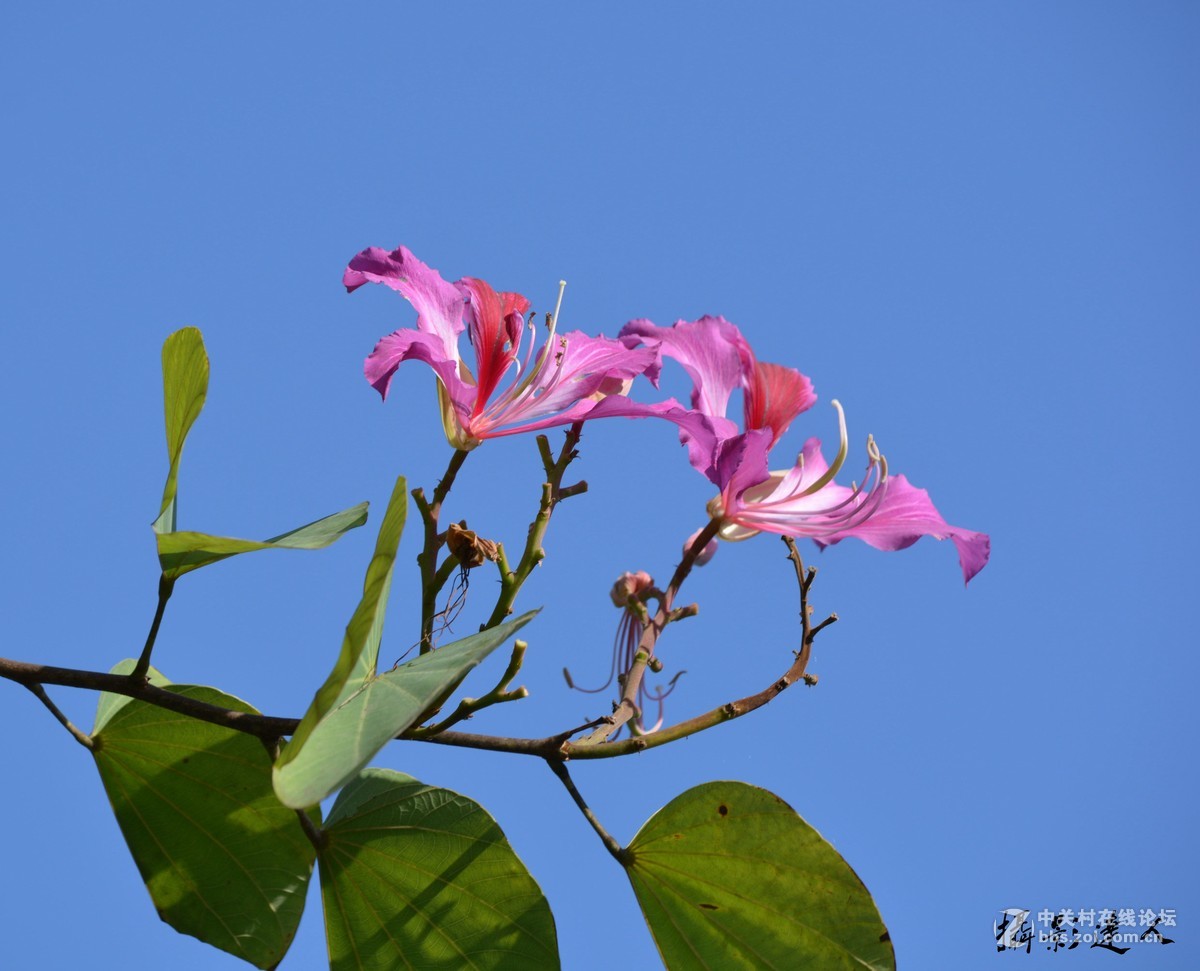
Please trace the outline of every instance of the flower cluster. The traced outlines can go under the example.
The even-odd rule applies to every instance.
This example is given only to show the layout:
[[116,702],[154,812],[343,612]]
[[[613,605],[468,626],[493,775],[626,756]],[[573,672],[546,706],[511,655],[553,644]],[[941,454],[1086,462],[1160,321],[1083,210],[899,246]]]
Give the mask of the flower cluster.
[[[793,465],[772,471],[770,454],[793,421],[817,401],[810,380],[794,368],[758,361],[738,327],[723,318],[708,316],[663,328],[643,319],[627,323],[615,339],[557,330],[558,310],[547,316],[548,335],[536,352],[529,300],[517,293],[497,292],[482,279],[464,278],[450,284],[403,246],[391,252],[371,247],[351,259],[343,280],[350,292],[367,282],[382,283],[401,293],[417,311],[416,327],[398,330],[380,340],[364,365],[367,379],[385,398],[394,373],[404,360],[419,359],[434,369],[446,437],[456,449],[472,449],[486,439],[605,417],[655,417],[675,423],[691,464],[719,489],[707,508],[723,541],[743,540],[762,532],[810,538],[823,547],[853,536],[880,550],[901,550],[925,535],[954,542],[965,582],[986,565],[991,545],[987,535],[948,525],[925,492],[894,473],[872,438],[868,438],[863,480],[847,487],[834,481],[850,453],[844,411],[835,400],[840,440],[832,463],[826,462],[819,439],[809,437]],[[644,403],[627,396],[634,378],[645,377],[656,389],[663,355],[683,366],[694,385],[689,408],[672,399]],[[459,337],[465,330],[474,352],[474,371],[459,354]],[[727,415],[732,397],[739,389],[743,396],[741,427]],[[532,332],[523,358],[520,352],[525,327]],[[499,389],[511,369],[510,384]]]

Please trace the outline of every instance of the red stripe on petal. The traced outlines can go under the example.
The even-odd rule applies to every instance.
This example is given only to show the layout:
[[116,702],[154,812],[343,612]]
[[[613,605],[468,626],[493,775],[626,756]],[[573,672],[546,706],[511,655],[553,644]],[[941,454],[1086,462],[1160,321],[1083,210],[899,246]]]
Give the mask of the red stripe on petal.
[[746,429],[769,428],[773,431],[773,443],[781,437],[795,418],[814,404],[817,399],[810,380],[797,370],[774,364],[757,362],[752,377],[745,390],[745,411],[744,422]]

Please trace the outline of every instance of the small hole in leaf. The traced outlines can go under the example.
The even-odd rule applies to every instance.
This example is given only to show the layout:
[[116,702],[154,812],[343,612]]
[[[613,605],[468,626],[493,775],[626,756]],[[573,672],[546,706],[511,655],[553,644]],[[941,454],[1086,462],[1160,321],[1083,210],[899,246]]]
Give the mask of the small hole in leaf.
[[723,817],[728,814],[728,807],[724,804],[720,804],[718,807],[718,813]]
[[708,910],[720,910],[719,906],[709,903],[700,903],[699,906],[700,908]]

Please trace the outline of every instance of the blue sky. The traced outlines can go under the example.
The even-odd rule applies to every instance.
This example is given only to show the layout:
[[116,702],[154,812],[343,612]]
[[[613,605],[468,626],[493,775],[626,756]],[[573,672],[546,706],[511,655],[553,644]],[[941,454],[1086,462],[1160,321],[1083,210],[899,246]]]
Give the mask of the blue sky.
[[[208,405],[189,442],[181,474],[181,527],[265,537],[368,498],[380,513],[397,473],[431,487],[448,460],[428,372],[406,365],[385,406],[361,378],[361,361],[378,337],[413,320],[403,300],[379,287],[344,295],[341,269],[364,246],[405,244],[449,278],[476,275],[547,308],[565,277],[564,326],[611,333],[633,316],[669,322],[719,312],[739,324],[761,358],[801,368],[822,398],[786,441],[836,434],[829,399],[842,400],[856,444],[872,432],[896,469],[929,490],[949,522],[993,535],[993,561],[965,592],[950,544],[927,541],[888,555],[848,541],[820,555],[814,604],[842,620],[817,641],[818,688],[793,691],[741,722],[633,759],[577,767],[576,782],[621,842],[671,797],[699,782],[734,777],[775,790],[842,851],[875,895],[904,967],[981,967],[993,959],[992,922],[1000,909],[1175,908],[1175,946],[1133,948],[1120,966],[1196,967],[1195,737],[1194,521],[1182,508],[1192,473],[1200,218],[1199,12],[1190,3],[999,3],[662,5],[396,5],[336,13],[308,4],[27,8],[5,14],[0,71],[6,106],[0,229],[5,655],[100,670],[139,650],[153,609],[156,575],[151,530],[165,474],[158,355],[163,337],[183,324],[202,328],[214,368]],[[17,968],[240,967],[156,921],[88,758],[25,691],[8,684],[0,713],[7,855],[0,904],[6,958]],[[665,424],[611,421],[587,427],[578,468],[592,490],[561,507],[522,605],[546,607],[528,631],[527,702],[479,716],[474,730],[541,735],[601,713],[602,700],[565,690],[564,664],[582,681],[602,678],[616,616],[606,592],[621,570],[644,569],[665,580],[710,495]],[[175,681],[215,684],[275,715],[299,715],[336,654],[374,538],[371,526],[321,554],[253,554],[183,578],[168,611],[155,661]],[[654,950],[626,880],[541,763],[395,744],[379,762],[473,796],[493,813],[546,892],[556,913],[565,968],[655,967]],[[787,665],[795,639],[795,587],[777,540],[764,538],[723,549],[683,590],[702,615],[670,631],[660,650],[670,671],[687,668],[667,715],[683,718],[768,685]],[[539,465],[533,443],[519,436],[478,449],[459,478],[447,514],[514,546],[536,506]],[[416,637],[415,544],[405,540],[384,645],[399,656]],[[285,968],[320,967],[325,949],[316,895]],[[58,688],[53,695],[76,721],[90,726],[95,697]],[[1057,965],[1115,959],[1036,951],[1009,962]]]

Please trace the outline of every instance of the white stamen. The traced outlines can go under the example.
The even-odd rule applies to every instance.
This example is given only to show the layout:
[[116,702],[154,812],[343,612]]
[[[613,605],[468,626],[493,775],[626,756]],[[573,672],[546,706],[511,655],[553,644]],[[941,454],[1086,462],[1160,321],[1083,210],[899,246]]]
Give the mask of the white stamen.
[[824,474],[798,495],[803,496],[814,494],[832,481],[843,464],[848,454],[848,436],[843,408],[835,398],[831,403],[838,412],[840,441],[839,448],[834,460]]
[[560,280],[557,301],[551,320],[550,330],[552,335],[556,329],[559,313],[560,311],[566,284],[566,280]]

